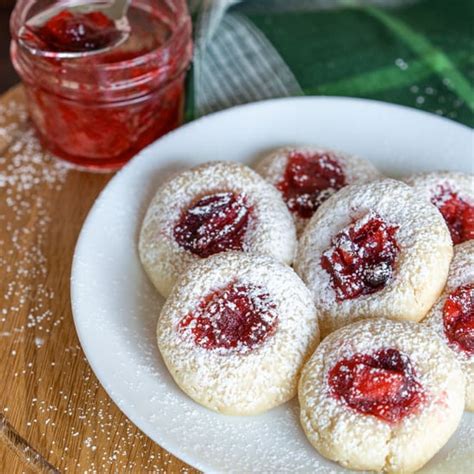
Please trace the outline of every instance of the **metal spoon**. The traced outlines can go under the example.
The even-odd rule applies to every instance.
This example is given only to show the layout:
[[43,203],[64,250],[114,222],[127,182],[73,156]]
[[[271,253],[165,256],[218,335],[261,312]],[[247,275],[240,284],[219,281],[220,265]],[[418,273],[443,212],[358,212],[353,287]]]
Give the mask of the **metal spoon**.
[[[82,0],[73,3],[69,2],[65,4],[61,2],[60,4],[46,10],[30,19],[21,28],[19,32],[19,43],[33,54],[38,56],[53,57],[57,59],[65,59],[82,58],[93,55],[103,53],[117,47],[128,39],[131,30],[129,22],[127,18],[127,12],[132,0],[116,0],[105,2],[102,1],[94,2]],[[116,29],[120,34],[110,43],[106,47],[84,51],[50,51],[44,48],[39,48],[26,39],[28,36],[27,32],[34,28],[42,26],[50,19],[61,11],[66,11],[83,14],[94,12],[99,12],[103,14],[113,21]]]

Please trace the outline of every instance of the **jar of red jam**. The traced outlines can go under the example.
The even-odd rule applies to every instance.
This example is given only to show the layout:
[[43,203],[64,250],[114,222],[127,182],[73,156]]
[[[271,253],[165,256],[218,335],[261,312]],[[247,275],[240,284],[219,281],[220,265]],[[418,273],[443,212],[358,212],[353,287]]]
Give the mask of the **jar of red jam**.
[[[23,31],[22,26],[48,9],[56,7],[60,2],[49,1],[18,0],[12,15],[10,24],[12,34],[11,53],[13,64],[24,82],[30,115],[44,145],[60,158],[86,169],[112,170],[121,166],[142,148],[181,123],[184,98],[184,79],[192,54],[191,23],[185,0],[133,0],[127,15],[131,30],[129,38],[117,47],[82,58],[60,59],[54,56],[35,55],[18,40]],[[59,20],[53,16],[52,22]]]

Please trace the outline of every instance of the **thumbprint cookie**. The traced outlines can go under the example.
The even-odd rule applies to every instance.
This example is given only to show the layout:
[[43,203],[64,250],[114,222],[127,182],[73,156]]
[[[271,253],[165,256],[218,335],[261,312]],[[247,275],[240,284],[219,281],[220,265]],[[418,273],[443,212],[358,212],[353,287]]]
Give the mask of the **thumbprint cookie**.
[[254,171],[244,165],[230,162],[211,162],[183,172],[170,180],[160,187],[150,204],[144,219],[139,240],[139,252],[142,263],[153,284],[164,297],[168,295],[178,276],[191,263],[218,253],[232,250],[270,255],[281,262],[292,264],[296,246],[296,234],[291,215],[279,193]]
[[279,190],[294,218],[298,233],[301,233],[310,218],[321,204],[340,189],[349,184],[367,182],[380,177],[379,173],[371,163],[361,158],[332,150],[310,146],[303,147],[286,147],[278,149],[266,156],[257,164],[256,169],[259,173]]
[[163,308],[158,321],[157,330],[158,345],[166,365],[178,385],[184,392],[201,405],[221,413],[235,415],[252,415],[268,410],[289,400],[296,394],[298,378],[303,365],[319,341],[318,323],[310,293],[295,272],[289,267],[270,257],[239,252],[225,252],[194,263],[179,278]]
[[405,180],[415,191],[421,198],[431,201],[439,210],[443,216],[449,229],[454,245],[473,239],[474,239],[474,176],[467,174],[455,172],[430,172],[411,176]]
[[456,430],[463,412],[465,379],[458,361],[442,341],[423,325],[407,321],[400,322],[380,318],[360,321],[335,331],[321,343],[303,369],[299,384],[300,420],[308,439],[320,454],[348,468],[391,473],[414,472],[430,460]]
[[320,328],[323,336],[355,320],[368,317],[386,317],[390,319],[419,321],[425,316],[444,288],[453,251],[449,232],[441,215],[434,206],[424,200],[420,200],[412,189],[405,184],[391,179],[387,179],[364,184],[347,186],[321,205],[307,226],[301,238],[295,265],[297,271],[312,293],[320,320]]
[[433,329],[454,352],[464,371],[466,378],[466,409],[474,412],[474,240],[456,246],[445,290],[438,301],[423,322]]

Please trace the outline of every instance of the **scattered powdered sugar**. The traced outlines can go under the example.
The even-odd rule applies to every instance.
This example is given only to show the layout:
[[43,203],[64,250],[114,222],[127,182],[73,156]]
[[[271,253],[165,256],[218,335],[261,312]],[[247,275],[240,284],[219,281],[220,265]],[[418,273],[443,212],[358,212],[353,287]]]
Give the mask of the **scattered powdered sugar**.
[[[422,198],[431,202],[440,189],[447,189],[455,193],[472,205],[474,205],[474,176],[470,174],[450,171],[439,171],[435,172],[421,173],[405,177],[403,181],[414,188],[415,192]],[[446,197],[449,198],[449,193]]]
[[[14,101],[10,101],[0,107],[0,192],[4,197],[3,208],[0,212],[0,223],[7,238],[0,241],[0,263],[4,276],[4,284],[3,305],[0,310],[0,332],[18,336],[29,329],[34,329],[36,334],[42,333],[46,336],[39,339],[43,341],[48,333],[62,321],[62,315],[52,315],[50,302],[54,297],[54,290],[46,284],[48,267],[45,249],[47,244],[48,232],[52,219],[51,204],[44,195],[46,191],[53,195],[61,190],[68,172],[66,167],[49,155],[44,153],[31,127],[25,124],[27,113],[24,106]],[[28,319],[24,324],[16,322],[15,318],[18,313],[23,312],[29,307]],[[12,264],[12,255],[16,260]]]
[[[88,472],[107,470],[164,472],[172,457],[167,453],[151,454],[141,449],[148,438],[123,416],[117,418],[112,402],[104,395],[96,397],[101,391],[100,386],[87,364],[79,344],[64,345],[61,364],[52,358],[60,353],[62,343],[64,314],[54,312],[54,300],[65,295],[58,295],[49,282],[48,271],[52,271],[48,251],[52,246],[50,228],[54,218],[53,212],[68,177],[69,167],[43,151],[31,126],[27,121],[28,114],[24,102],[11,100],[0,104],[0,224],[3,230],[0,240],[0,266],[2,270],[3,297],[0,304],[0,336],[4,347],[13,347],[8,353],[12,359],[11,368],[15,367],[3,384],[12,388],[3,392],[0,410],[8,419],[21,420],[25,424],[17,424],[13,427],[26,440],[40,436],[47,448],[40,453],[63,471],[74,470]],[[81,389],[68,385],[71,375],[69,371],[78,364],[84,365]],[[18,407],[24,411],[19,417],[8,400],[17,393],[16,386],[29,387]],[[73,447],[71,440],[88,433],[81,451],[81,459],[71,459]],[[69,419],[68,427],[62,438],[57,438],[58,417]],[[36,365],[47,363],[48,376],[38,374]],[[25,447],[25,459],[35,461],[30,449]],[[123,430],[125,436],[117,438],[117,429]],[[54,380],[62,380],[66,383],[50,384]],[[54,352],[47,352],[52,343],[55,347]],[[135,457],[129,457],[132,451],[139,452]],[[18,358],[24,366],[18,370]],[[9,361],[2,361],[8,368]]]

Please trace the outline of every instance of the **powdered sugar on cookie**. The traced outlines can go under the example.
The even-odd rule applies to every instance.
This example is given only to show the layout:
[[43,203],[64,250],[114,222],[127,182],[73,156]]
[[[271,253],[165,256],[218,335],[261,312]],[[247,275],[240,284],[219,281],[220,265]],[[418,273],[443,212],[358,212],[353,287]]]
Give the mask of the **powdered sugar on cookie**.
[[405,182],[414,188],[415,192],[423,199],[428,200],[436,206],[443,216],[448,226],[454,244],[459,244],[469,240],[474,239],[474,175],[455,172],[445,171],[443,172],[434,172],[417,174],[406,178]]
[[[458,363],[447,348],[443,346],[442,341],[421,325],[409,322],[395,322],[383,319],[361,321],[336,331],[323,341],[303,370],[299,387],[299,394],[301,409],[301,423],[310,441],[321,454],[340,463],[346,467],[391,472],[413,472],[427,462],[444,444],[456,428],[462,414],[464,399],[464,378]],[[388,350],[394,350],[408,358],[412,367],[414,379],[423,398],[414,411],[394,422],[354,410],[345,400],[334,396],[333,390],[328,382],[331,371],[343,360],[350,360],[356,356],[370,356]]]
[[[280,404],[292,398],[296,392],[297,378],[303,363],[313,350],[319,339],[317,319],[309,292],[293,270],[269,257],[252,255],[239,252],[226,252],[195,263],[183,274],[163,308],[158,324],[158,344],[167,366],[178,384],[187,394],[200,403],[216,411],[232,414],[255,414]],[[238,318],[243,305],[245,316],[253,318],[256,324],[249,332],[237,332],[231,326],[232,318]],[[209,303],[224,306],[231,310],[225,322],[213,316]],[[211,341],[200,338],[200,332],[192,331],[198,326],[210,334]],[[204,314],[208,321],[196,322]],[[230,292],[240,289],[236,297]],[[222,299],[233,300],[224,304]]]
[[[443,289],[452,255],[452,245],[448,230],[441,216],[434,206],[418,198],[411,188],[398,181],[387,179],[366,184],[347,186],[323,204],[312,218],[301,238],[294,267],[312,293],[320,318],[321,332],[325,335],[337,328],[363,317],[387,317],[392,319],[420,321]],[[396,229],[393,236],[398,249],[394,258],[392,276],[374,292],[338,301],[333,275],[323,267],[322,255],[334,246],[334,237],[353,226],[356,231],[367,222],[368,215],[378,216],[386,226]]]
[[[426,318],[423,322],[437,334],[441,337],[444,342],[453,352],[460,363],[466,378],[466,409],[474,411],[474,356],[472,352],[474,309],[474,241],[468,241],[455,247],[454,257],[451,265],[445,290]],[[454,303],[453,311],[450,315],[449,303]],[[459,301],[459,290],[463,290],[463,298]],[[461,344],[457,343],[458,337],[462,337]]]
[[257,171],[280,191],[295,220],[298,233],[302,232],[309,219],[323,202],[340,189],[349,184],[368,182],[381,176],[371,163],[358,157],[341,152],[314,146],[301,146],[299,147],[284,147],[276,150],[263,158],[256,166]]
[[[289,263],[293,261],[296,244],[295,228],[291,216],[278,192],[253,171],[244,165],[228,162],[214,162],[202,165],[177,175],[162,186],[152,200],[144,220],[140,236],[139,249],[142,262],[153,283],[162,294],[167,296],[177,277],[189,264],[198,259],[224,250],[240,250],[270,255],[282,262]],[[192,239],[186,246],[186,239]]]

